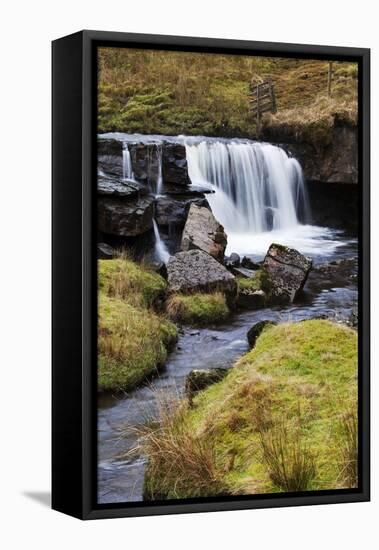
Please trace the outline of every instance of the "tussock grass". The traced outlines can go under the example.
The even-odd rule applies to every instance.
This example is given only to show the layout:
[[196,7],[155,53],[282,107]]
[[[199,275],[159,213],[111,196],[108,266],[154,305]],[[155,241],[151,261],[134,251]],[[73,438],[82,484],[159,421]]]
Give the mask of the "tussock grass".
[[315,458],[313,454],[304,442],[299,428],[292,430],[289,421],[283,420],[277,423],[272,429],[267,431],[263,430],[260,431],[260,440],[262,448],[263,461],[267,468],[269,476],[274,486],[285,492],[291,492],[306,491],[312,487],[312,483],[316,476],[316,467]]
[[176,294],[169,296],[166,305],[166,310],[169,317],[173,320],[185,324],[194,325],[198,326],[222,322],[228,317],[230,313],[224,294],[217,292],[212,294],[206,294],[196,293],[188,295]]
[[[224,380],[197,394],[193,401],[193,408],[182,410],[177,433],[183,430],[202,441],[211,441],[218,472],[223,472],[220,481],[229,494],[244,494],[340,488],[352,482],[348,480],[349,465],[354,465],[354,425],[350,422],[344,431],[341,425],[341,418],[345,418],[346,403],[357,403],[357,334],[352,329],[326,320],[311,320],[298,323],[285,323],[268,328],[258,338],[255,348],[242,357]],[[160,478],[154,478],[155,457],[149,455],[149,471],[146,482],[155,484],[155,494],[160,493]],[[177,484],[176,472],[171,470],[172,475],[166,476],[162,493],[167,493]],[[192,497],[198,489],[190,480],[182,489],[180,496]],[[161,454],[159,468],[168,471],[173,456]]]
[[342,484],[348,488],[355,488],[358,484],[358,429],[357,412],[356,408],[351,407],[348,411],[343,414],[340,421],[342,436],[339,450],[341,458],[341,468],[340,477]]
[[194,487],[193,492],[194,496],[206,496],[223,494],[225,490],[222,481],[222,476],[216,461],[215,445],[212,439],[200,436],[193,432],[186,423],[186,405],[178,399],[164,399],[157,397],[158,407],[157,421],[138,427],[139,445],[132,452],[142,453],[150,457],[145,478],[144,495],[145,500],[172,498],[178,498],[185,495],[190,487]]

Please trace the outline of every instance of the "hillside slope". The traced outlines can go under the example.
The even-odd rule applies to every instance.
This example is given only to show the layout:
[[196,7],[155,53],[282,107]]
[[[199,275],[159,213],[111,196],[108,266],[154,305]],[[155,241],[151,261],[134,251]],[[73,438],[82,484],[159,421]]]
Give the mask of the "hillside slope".
[[357,113],[357,64],[336,61],[333,65],[332,98],[327,97],[328,62],[323,61],[207,54],[110,48],[100,48],[99,53],[99,110],[98,123],[100,132],[115,131],[164,134],[215,135],[229,137],[255,137],[255,119],[249,111],[249,99],[250,83],[257,83],[269,77],[273,80],[276,90],[278,113],[274,116],[265,116],[265,127],[278,127],[283,124],[294,125],[296,131],[316,122],[323,129],[334,124],[335,119],[346,120],[355,125]]

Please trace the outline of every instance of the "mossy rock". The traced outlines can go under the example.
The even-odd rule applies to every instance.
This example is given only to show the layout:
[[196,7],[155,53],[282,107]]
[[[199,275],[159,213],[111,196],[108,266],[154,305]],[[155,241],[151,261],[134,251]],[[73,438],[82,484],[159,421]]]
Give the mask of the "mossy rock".
[[175,321],[184,324],[196,326],[202,326],[220,323],[225,321],[229,317],[230,313],[225,295],[219,292],[207,294],[197,293],[187,295],[183,294],[173,294],[167,299],[166,310],[170,318]]

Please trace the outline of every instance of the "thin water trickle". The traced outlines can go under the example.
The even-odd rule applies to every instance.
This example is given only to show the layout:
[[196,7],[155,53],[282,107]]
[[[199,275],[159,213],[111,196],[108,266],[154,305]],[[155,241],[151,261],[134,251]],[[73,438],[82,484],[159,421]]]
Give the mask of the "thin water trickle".
[[124,180],[129,179],[134,179],[131,159],[130,152],[127,144],[123,144],[123,178]]
[[155,240],[154,255],[156,259],[160,262],[167,264],[170,257],[170,254],[164,242],[162,241],[156,220],[153,217],[153,225]]

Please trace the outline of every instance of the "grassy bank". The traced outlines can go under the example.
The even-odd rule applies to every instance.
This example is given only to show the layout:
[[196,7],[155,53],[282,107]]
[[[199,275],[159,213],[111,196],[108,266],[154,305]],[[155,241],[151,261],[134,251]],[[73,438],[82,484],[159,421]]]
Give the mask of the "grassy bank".
[[161,429],[145,432],[144,448],[150,460],[145,483],[145,496],[149,499],[206,496],[221,494],[246,494],[354,487],[356,480],[357,334],[349,328],[320,319],[293,324],[284,324],[266,328],[257,341],[256,347],[242,358],[223,381],[198,394],[191,409],[184,403],[163,407]]
[[357,64],[335,61],[331,98],[327,94],[328,62],[320,61],[224,55],[198,54],[183,52],[142,51],[116,48],[101,48],[99,54],[99,112],[98,119],[100,132],[116,131],[148,133],[233,136],[255,137],[255,119],[249,111],[249,99],[250,83],[258,83],[270,77],[274,82],[277,98],[278,114],[265,119],[266,128],[271,126],[277,130],[284,125],[294,127],[294,131],[306,133],[308,127],[312,134],[325,136],[325,129],[329,129],[336,119],[355,122],[357,110]]
[[177,331],[176,326],[154,309],[163,297],[166,287],[165,279],[156,274],[126,258],[111,260],[99,260],[98,265],[99,284],[98,369],[98,390],[129,391],[157,370],[158,366],[164,364],[167,357],[167,351],[176,339]]

